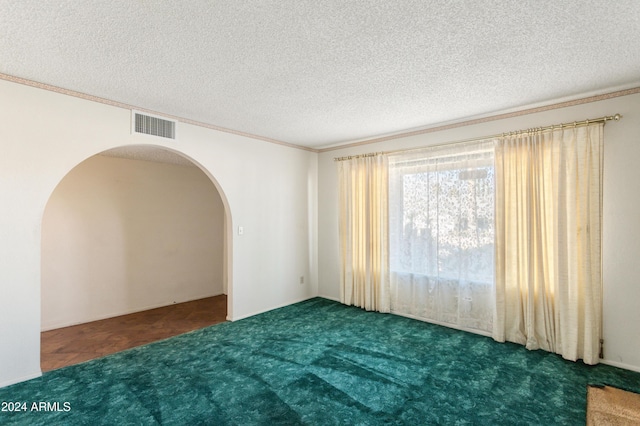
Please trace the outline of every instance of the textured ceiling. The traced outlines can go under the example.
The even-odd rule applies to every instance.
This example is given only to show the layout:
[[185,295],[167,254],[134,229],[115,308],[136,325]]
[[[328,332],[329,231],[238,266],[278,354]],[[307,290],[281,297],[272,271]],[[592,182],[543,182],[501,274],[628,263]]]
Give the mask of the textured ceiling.
[[553,0],[393,1],[294,0],[216,1],[194,0],[176,2],[145,0],[76,1],[0,0],[0,73],[14,76],[220,127],[298,145],[320,148],[533,105],[640,86],[640,0]]

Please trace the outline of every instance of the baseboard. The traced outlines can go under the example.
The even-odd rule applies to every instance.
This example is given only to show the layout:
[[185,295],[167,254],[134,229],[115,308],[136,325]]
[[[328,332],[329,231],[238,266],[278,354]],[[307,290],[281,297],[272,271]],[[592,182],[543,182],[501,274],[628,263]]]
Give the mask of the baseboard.
[[336,298],[324,295],[319,295],[318,297],[334,301],[340,303],[340,302],[339,298]]
[[287,306],[315,298],[316,296],[311,296],[298,299],[294,300],[290,302],[278,305],[274,307],[269,308],[251,313],[231,318],[231,317],[227,316],[227,321],[237,321],[257,315]]
[[159,304],[150,305],[140,308],[135,308],[114,313],[111,313],[94,317],[90,319],[79,321],[65,322],[52,325],[46,325],[41,328],[41,332],[53,330],[87,323],[116,317],[126,315],[132,314],[149,310],[170,306],[177,304],[186,303],[205,298],[213,297],[222,295],[223,293],[218,294],[195,296],[187,300],[173,303],[169,303],[163,302]]
[[24,376],[18,378],[12,379],[8,381],[0,382],[0,388],[6,387],[15,384],[33,379],[37,378],[42,376],[42,372],[40,370],[39,372]]
[[603,359],[599,361],[603,364],[604,364],[619,368],[636,372],[640,372],[640,367],[627,364],[615,361],[607,360],[608,359]]
[[492,334],[483,330],[469,329],[457,326],[457,325],[424,318],[408,314],[391,311],[390,314],[408,318],[423,322],[445,327],[457,330],[479,335],[492,338]]

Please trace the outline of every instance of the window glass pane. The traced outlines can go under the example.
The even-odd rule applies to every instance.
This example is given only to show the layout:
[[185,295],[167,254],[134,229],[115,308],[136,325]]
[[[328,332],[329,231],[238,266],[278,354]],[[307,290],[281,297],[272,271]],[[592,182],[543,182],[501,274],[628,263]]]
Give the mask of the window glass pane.
[[392,279],[392,304],[394,311],[464,328],[490,331],[493,317],[494,249],[494,175],[492,150],[456,153],[452,155],[415,156],[390,162],[389,210],[390,242],[390,263]]

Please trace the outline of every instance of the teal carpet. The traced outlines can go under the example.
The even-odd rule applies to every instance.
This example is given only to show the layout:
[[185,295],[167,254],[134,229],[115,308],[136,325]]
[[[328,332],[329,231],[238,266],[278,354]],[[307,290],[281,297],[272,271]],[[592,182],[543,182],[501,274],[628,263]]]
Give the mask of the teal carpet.
[[[555,355],[540,351],[531,352],[518,345],[497,343],[488,338],[387,314],[370,313],[323,299],[317,298],[239,321],[221,324],[96,360],[46,373],[40,378],[0,389],[0,402],[26,402],[26,412],[0,412],[0,425],[108,424],[113,425],[200,425],[391,424],[584,425],[587,383],[604,383],[640,392],[640,374],[602,365],[594,367],[566,361]],[[34,401],[43,411],[32,410]]]

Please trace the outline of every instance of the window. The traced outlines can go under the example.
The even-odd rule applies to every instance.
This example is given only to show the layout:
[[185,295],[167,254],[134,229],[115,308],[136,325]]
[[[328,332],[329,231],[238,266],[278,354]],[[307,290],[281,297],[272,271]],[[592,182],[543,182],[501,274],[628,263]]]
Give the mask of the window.
[[492,143],[483,142],[479,144],[435,148],[391,156],[389,160],[389,242],[391,286],[391,311],[397,313],[476,332],[492,332],[495,292],[494,283],[494,175]]
[[583,125],[562,125],[510,133],[489,141],[462,143],[392,154],[374,154],[376,162],[358,161],[372,155],[348,157],[348,163],[340,167],[340,223],[342,258],[341,301],[370,309],[404,315],[482,334],[491,334],[495,340],[520,343],[531,349],[542,349],[561,354],[565,359],[583,359],[586,364],[598,364],[602,311],[601,227],[602,209],[602,160],[603,118]]

